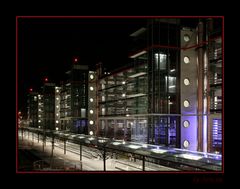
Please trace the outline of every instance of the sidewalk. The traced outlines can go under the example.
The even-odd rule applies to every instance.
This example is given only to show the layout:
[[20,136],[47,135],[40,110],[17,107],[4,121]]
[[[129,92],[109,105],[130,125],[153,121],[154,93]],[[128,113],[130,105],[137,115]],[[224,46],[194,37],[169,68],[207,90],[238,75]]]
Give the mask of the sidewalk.
[[[35,162],[35,171],[37,167],[42,168],[36,170],[41,171],[80,171],[78,172],[87,171],[103,171],[103,160],[95,158],[85,154],[84,149],[82,152],[82,161],[80,162],[79,150],[74,153],[67,150],[65,155],[63,149],[54,145],[53,156],[52,155],[52,143],[48,141],[46,142],[46,146],[44,146],[44,153],[43,150],[43,145],[41,140],[37,141],[36,135],[32,142],[32,134],[28,135],[25,135],[22,142],[22,137],[20,133],[19,140],[19,149],[26,149],[30,150],[34,155],[41,160]],[[136,162],[123,159],[106,159],[106,171],[142,171],[142,161],[138,160]],[[159,165],[149,163],[145,161],[145,171],[180,171],[175,169]]]

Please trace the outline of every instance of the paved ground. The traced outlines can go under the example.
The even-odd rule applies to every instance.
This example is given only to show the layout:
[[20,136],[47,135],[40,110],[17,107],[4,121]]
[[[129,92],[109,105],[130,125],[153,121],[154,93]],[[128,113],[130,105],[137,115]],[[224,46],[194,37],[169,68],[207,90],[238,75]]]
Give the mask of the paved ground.
[[[79,151],[71,152],[67,151],[65,155],[62,148],[55,146],[52,152],[52,145],[50,142],[46,142],[46,146],[44,146],[44,152],[43,149],[42,141],[37,142],[37,137],[32,140],[32,134],[30,134],[28,138],[28,134],[23,137],[23,141],[21,134],[19,137],[19,171],[29,171],[33,170],[56,171],[103,171],[103,160],[92,157],[90,157],[86,154],[87,147],[83,152],[82,160],[80,163],[80,158]],[[106,171],[142,171],[142,162],[140,161],[133,162],[126,159],[110,159],[112,158],[106,160]],[[145,163],[145,171],[178,171],[178,170],[158,165],[153,165],[149,163]],[[79,144],[78,147],[79,150]]]

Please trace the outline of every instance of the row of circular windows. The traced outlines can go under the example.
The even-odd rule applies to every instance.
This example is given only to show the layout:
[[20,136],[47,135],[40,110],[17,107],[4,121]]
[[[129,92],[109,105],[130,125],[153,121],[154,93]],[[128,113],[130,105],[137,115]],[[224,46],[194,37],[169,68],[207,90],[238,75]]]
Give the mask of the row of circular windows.
[[[184,140],[183,142],[183,146],[184,148],[188,148],[190,146],[190,142],[188,140]],[[190,126],[190,122],[188,120],[184,120],[183,123],[183,127],[188,128]],[[187,56],[186,55],[183,59],[183,60],[185,64],[189,64],[190,62],[190,58]],[[190,85],[190,80],[187,78],[185,78],[183,82],[185,83],[183,84],[187,86]],[[188,107],[190,106],[190,102],[188,100],[184,100],[183,105],[185,106],[183,107]],[[183,38],[185,42],[188,42],[190,39],[189,35],[185,34]]]

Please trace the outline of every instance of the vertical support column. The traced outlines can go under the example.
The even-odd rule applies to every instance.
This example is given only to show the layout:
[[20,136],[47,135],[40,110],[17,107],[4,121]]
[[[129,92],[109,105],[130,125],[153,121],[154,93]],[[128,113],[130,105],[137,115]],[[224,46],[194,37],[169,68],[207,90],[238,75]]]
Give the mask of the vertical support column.
[[34,143],[34,132],[32,132],[32,146]]
[[145,156],[143,156],[142,163],[142,171],[145,171]]
[[197,110],[198,102],[197,104],[198,98],[197,94],[198,90],[198,82],[197,77],[198,79],[197,63],[198,65],[197,58],[198,54],[195,48],[197,44],[197,34],[196,30],[184,28],[181,31],[181,65],[180,70],[181,68],[180,77],[180,99],[181,105],[180,103],[181,111],[180,128],[180,132],[181,132],[179,136],[181,139],[180,147],[186,149],[196,151],[198,147],[198,119],[197,121],[198,114]]
[[80,141],[80,170],[82,170],[82,143]]
[[37,134],[38,134],[38,144],[39,142],[39,130]]
[[23,140],[23,135],[24,131],[23,133],[23,128],[21,129],[22,135],[22,142]]
[[210,35],[211,32],[212,34],[213,28],[213,19],[211,18],[209,18],[207,22],[207,26],[206,31],[208,46],[207,53],[208,51],[208,64],[207,81],[208,79],[207,88],[207,120],[207,152],[211,152],[212,142],[211,132],[212,128],[211,124],[212,120],[210,116],[210,100],[211,102],[210,95],[210,67],[209,54],[212,47],[212,43],[209,39]]
[[197,40],[198,48],[198,62],[197,73],[198,79],[197,98],[197,110],[198,118],[197,116],[198,130],[198,135],[197,133],[198,143],[197,150],[199,151],[203,151],[203,86],[203,79],[204,81],[203,75],[204,69],[203,50],[203,28],[204,30],[203,22],[199,22],[197,30],[198,34],[198,42]]
[[44,153],[44,149],[45,137],[45,136],[43,132],[42,139],[42,149]]
[[66,139],[64,137],[64,154],[66,154]]
[[53,157],[54,144],[54,135],[52,133],[52,146],[51,157]]
[[106,147],[104,145],[103,150],[103,170],[106,171]]

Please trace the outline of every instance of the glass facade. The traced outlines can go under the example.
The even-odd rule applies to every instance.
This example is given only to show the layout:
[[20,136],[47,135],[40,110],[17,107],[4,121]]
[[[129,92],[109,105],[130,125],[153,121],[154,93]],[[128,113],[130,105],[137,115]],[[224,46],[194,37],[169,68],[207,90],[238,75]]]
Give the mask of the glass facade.
[[43,116],[44,124],[43,126],[45,130],[46,129],[55,130],[55,84],[51,83],[45,83],[43,87],[43,108],[44,108],[43,112],[44,118]]
[[153,20],[149,23],[148,38],[148,45],[150,49],[148,53],[148,103],[149,110],[148,123],[148,142],[154,144],[163,144],[168,146],[179,147],[179,115],[173,116],[180,113],[179,100],[180,93],[179,80],[179,53],[180,55],[179,46],[179,26],[177,20],[171,20],[171,22],[166,22],[160,19],[161,20]]
[[61,129],[70,131],[71,132],[76,133],[87,134],[88,118],[87,120],[88,113],[87,115],[88,109],[88,66],[84,65],[74,64],[71,70],[67,72],[68,78],[66,82],[62,84],[62,88],[60,96],[61,96],[61,100],[60,105],[61,108],[60,113]]
[[222,56],[223,52],[222,47],[223,46],[222,41],[222,20],[220,19],[211,19],[213,20],[209,20],[208,26],[209,32],[208,31],[209,44],[208,48],[209,66],[209,85],[210,85],[209,89],[210,93],[209,98],[210,103],[209,104],[210,113],[209,124],[209,139],[210,147],[208,151],[211,152],[218,153],[222,153],[222,63],[223,61]]
[[[140,32],[135,32],[133,35],[135,43],[141,43],[140,47],[145,46],[145,50],[141,49],[136,49],[137,53],[131,55],[132,63],[130,66],[100,80],[101,89],[99,90],[100,102],[100,108],[99,108],[101,135],[112,138],[134,141],[144,143],[148,143],[169,145],[175,147],[179,146],[179,115],[172,116],[180,113],[179,104],[179,44],[177,38],[179,32],[177,23],[162,22],[162,20],[154,20],[148,25],[147,29],[142,28]],[[175,48],[168,48],[171,44]],[[161,31],[166,29],[166,33]]]
[[[99,101],[100,130],[100,134],[104,136],[105,135],[111,138],[128,140],[135,141],[142,140],[146,142],[147,138],[147,124],[146,120],[147,118],[142,115],[146,116],[148,108],[147,97],[147,61],[146,54],[138,58],[128,67],[123,68],[124,70],[116,72],[111,75],[105,77],[100,80]],[[141,118],[137,117],[141,114]]]
[[28,114],[29,126],[32,127],[38,127],[38,99],[37,97],[38,93],[32,92],[31,91],[28,95]]

